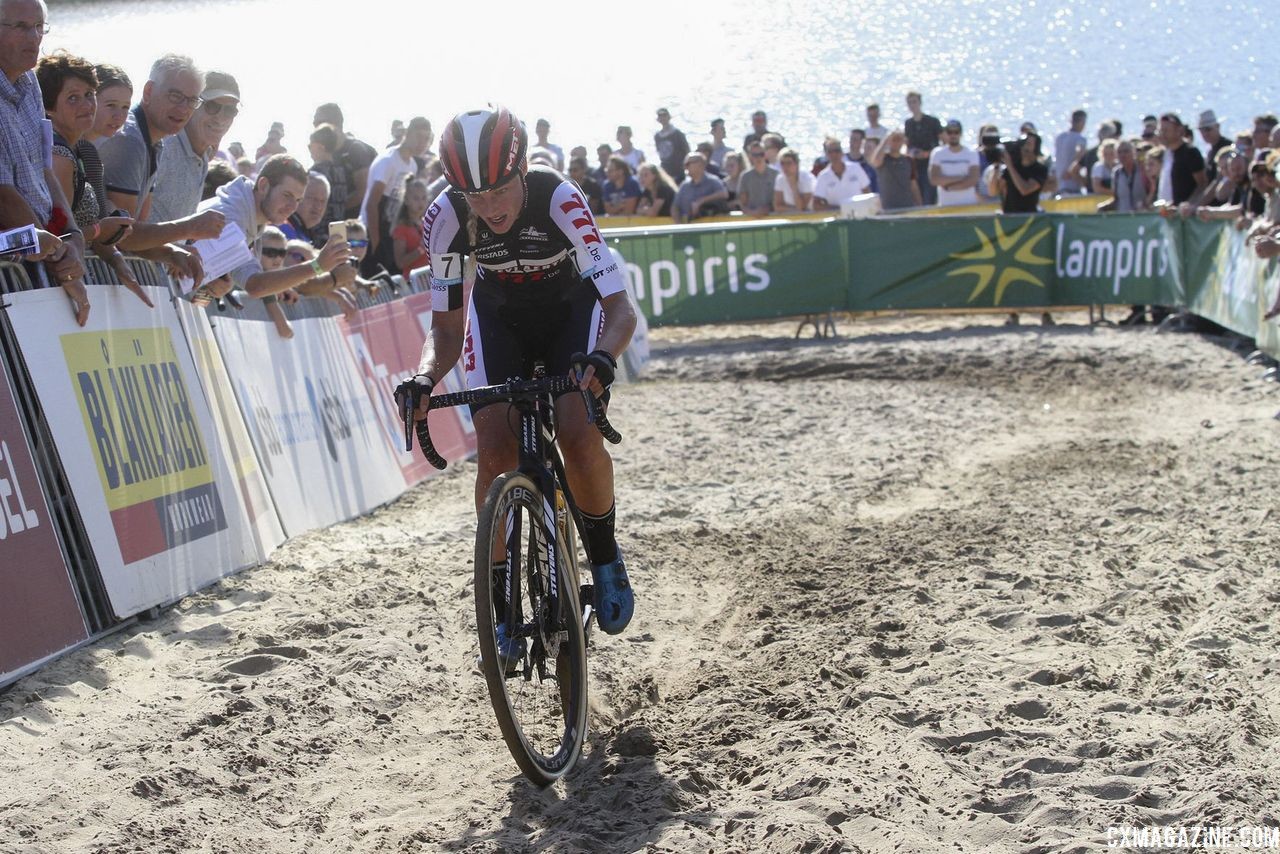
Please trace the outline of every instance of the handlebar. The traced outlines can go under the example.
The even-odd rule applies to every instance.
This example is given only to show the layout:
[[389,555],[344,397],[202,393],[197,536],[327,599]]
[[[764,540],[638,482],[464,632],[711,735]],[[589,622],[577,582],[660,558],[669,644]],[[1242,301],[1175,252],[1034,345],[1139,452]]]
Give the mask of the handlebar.
[[[529,380],[514,379],[502,384],[437,395],[429,398],[429,410],[465,405],[484,405],[501,402],[514,403],[579,390],[583,397],[587,412],[587,422],[595,425],[605,439],[612,444],[619,444],[623,437],[609,422],[595,396],[589,391],[581,391],[577,381],[567,376],[555,376]],[[428,421],[424,419],[416,423],[416,431],[420,448],[428,462],[437,469],[443,470],[447,464],[443,457],[436,451],[430,435]],[[407,439],[411,427],[413,410],[407,407],[403,412]]]

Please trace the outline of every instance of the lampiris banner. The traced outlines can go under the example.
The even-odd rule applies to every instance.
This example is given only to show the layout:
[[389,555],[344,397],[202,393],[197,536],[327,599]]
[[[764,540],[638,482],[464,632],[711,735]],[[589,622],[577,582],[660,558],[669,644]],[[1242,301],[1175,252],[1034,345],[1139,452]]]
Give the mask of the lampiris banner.
[[634,297],[651,326],[682,325],[764,318],[848,308],[846,227],[842,223],[810,222],[721,225],[705,228],[613,230],[605,233],[605,240],[622,254]]
[[653,326],[754,319],[836,310],[856,311],[1073,305],[1114,302],[1181,304],[1185,301],[1178,247],[1179,224],[1155,215],[1036,215],[1028,216],[897,218],[813,221],[728,227],[605,231],[606,239],[624,255],[639,305]]
[[[852,304],[861,309],[916,307],[970,307],[993,308],[1027,306],[1101,304],[1117,302],[1179,304],[1185,301],[1177,249],[1177,226],[1156,215],[1078,216],[1043,216],[1031,215],[968,219],[961,222],[934,219],[930,230],[921,232],[912,221],[862,221],[851,224]],[[894,256],[911,260],[905,264],[888,262]]]

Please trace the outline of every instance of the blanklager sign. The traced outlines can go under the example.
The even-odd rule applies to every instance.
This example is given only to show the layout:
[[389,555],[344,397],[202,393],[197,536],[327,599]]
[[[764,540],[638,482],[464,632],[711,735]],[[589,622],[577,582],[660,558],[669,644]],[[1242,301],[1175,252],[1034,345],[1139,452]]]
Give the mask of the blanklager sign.
[[39,479],[6,372],[0,366],[0,684],[11,674],[37,663],[87,638],[87,631]]
[[156,307],[151,309],[122,288],[93,288],[93,309],[85,328],[76,326],[60,288],[8,295],[14,331],[76,500],[114,612],[122,617],[177,599],[258,559],[225,457],[219,452],[212,416],[175,311],[162,293],[154,290]]
[[93,450],[97,472],[126,565],[225,529],[227,522],[210,463],[205,436],[194,415],[191,394],[168,327],[115,330],[61,336],[62,347],[76,392],[76,402]]

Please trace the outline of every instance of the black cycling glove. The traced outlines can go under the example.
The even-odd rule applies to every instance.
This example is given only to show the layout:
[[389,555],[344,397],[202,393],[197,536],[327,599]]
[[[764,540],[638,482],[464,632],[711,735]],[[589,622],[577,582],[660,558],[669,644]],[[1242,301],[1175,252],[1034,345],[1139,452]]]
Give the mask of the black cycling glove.
[[584,369],[588,364],[594,368],[596,377],[606,391],[614,381],[617,363],[613,356],[605,350],[599,349],[588,355],[580,353],[575,354],[572,358],[572,363],[576,366],[580,366]]
[[427,374],[417,374],[413,376],[404,378],[395,389],[394,396],[398,407],[402,410],[406,399],[411,399],[415,411],[423,398],[429,397],[434,387],[434,381]]

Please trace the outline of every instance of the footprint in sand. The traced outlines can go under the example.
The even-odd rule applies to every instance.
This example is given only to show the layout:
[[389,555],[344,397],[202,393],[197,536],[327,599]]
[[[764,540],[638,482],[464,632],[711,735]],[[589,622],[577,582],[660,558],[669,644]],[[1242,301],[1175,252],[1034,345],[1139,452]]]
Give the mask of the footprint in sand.
[[1039,720],[1049,716],[1049,709],[1044,703],[1038,700],[1028,699],[1005,707],[1005,711],[1010,714],[1026,720]]
[[308,657],[309,653],[305,648],[287,646],[259,648],[246,657],[226,665],[224,669],[232,673],[245,676],[258,676],[273,670],[289,661]]

